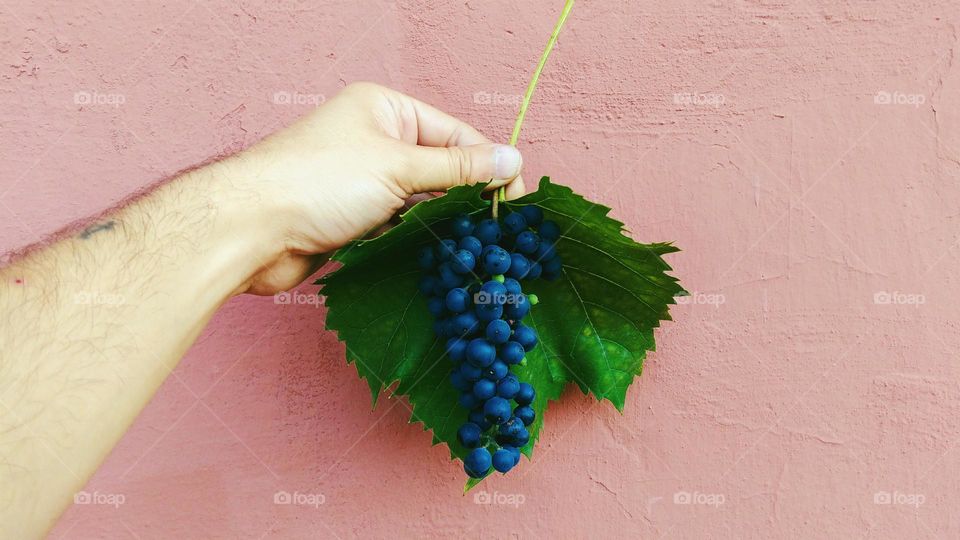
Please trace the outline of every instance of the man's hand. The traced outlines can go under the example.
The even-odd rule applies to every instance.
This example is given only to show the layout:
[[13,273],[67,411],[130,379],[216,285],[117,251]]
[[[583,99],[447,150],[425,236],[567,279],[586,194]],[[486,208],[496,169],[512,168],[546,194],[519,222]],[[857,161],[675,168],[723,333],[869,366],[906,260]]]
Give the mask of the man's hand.
[[[311,114],[230,160],[225,166],[235,186],[252,194],[250,211],[277,233],[272,252],[264,254],[265,268],[254,276],[245,291],[270,295],[298,284],[326,259],[322,255],[378,229],[403,207],[405,201],[414,194],[445,190],[456,185],[489,181],[491,189],[507,184],[507,196],[512,199],[524,193],[523,181],[518,177],[522,163],[519,152],[512,146],[495,144],[468,125],[432,107],[395,91],[366,82],[352,85]],[[241,176],[229,173],[234,166]]]
[[0,536],[39,537],[47,530],[103,459],[222,304],[233,295],[244,292],[268,294],[294,286],[315,269],[327,252],[383,226],[414,193],[439,191],[458,184],[490,181],[490,188],[508,184],[508,196],[523,194],[519,154],[511,147],[492,144],[471,127],[409,97],[371,84],[352,85],[306,118],[240,154],[173,179],[152,192],[45,247],[36,247],[0,271],[0,527]]

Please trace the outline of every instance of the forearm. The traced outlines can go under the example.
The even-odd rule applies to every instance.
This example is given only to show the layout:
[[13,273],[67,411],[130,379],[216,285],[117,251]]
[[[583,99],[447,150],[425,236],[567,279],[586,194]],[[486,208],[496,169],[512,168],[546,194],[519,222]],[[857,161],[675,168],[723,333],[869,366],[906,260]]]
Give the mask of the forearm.
[[232,176],[245,174],[235,159],[188,173],[85,229],[0,270],[0,506],[5,526],[22,525],[21,537],[42,534],[89,477],[201,331],[215,310],[246,283],[273,255],[265,247],[274,245],[263,226],[250,217],[251,194],[235,187]]

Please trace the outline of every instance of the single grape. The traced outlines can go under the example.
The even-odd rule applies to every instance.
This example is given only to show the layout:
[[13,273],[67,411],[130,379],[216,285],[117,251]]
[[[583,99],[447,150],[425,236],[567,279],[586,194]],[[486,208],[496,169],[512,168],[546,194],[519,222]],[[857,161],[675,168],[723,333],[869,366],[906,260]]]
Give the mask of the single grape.
[[509,270],[511,262],[511,258],[509,253],[498,245],[482,254],[484,271],[492,275],[505,274]]
[[445,304],[447,309],[454,313],[462,313],[468,309],[470,302],[470,295],[465,288],[453,288],[445,295]]
[[465,215],[461,215],[454,218],[451,224],[451,228],[454,236],[458,238],[466,237],[472,233],[474,226],[469,216]]
[[473,236],[480,240],[483,245],[488,245],[497,244],[500,240],[502,236],[499,224],[494,219],[484,219],[475,226],[473,232]]
[[479,260],[482,252],[482,244],[475,236],[465,236],[458,242],[458,248],[464,250],[468,251],[474,255],[475,259]]
[[514,411],[514,415],[522,421],[523,425],[528,426],[534,422],[535,418],[535,412],[533,408],[527,405],[528,406],[521,406],[517,407]]
[[507,445],[502,447],[504,449],[510,451],[514,458],[514,463],[515,465],[519,463],[521,455],[520,449],[514,446]]
[[522,433],[524,429],[524,425],[521,419],[512,416],[498,428],[498,433],[511,440],[513,440]]
[[542,222],[538,229],[538,232],[542,240],[553,241],[557,240],[562,235],[559,226],[553,221],[547,220]]
[[457,242],[451,239],[446,239],[440,241],[436,248],[436,257],[438,261],[444,262],[449,260],[453,255],[457,248]]
[[484,405],[484,413],[487,420],[495,424],[501,424],[509,419],[511,414],[511,410],[509,402],[505,399],[498,396],[489,398]]
[[518,364],[523,360],[525,353],[523,346],[519,343],[511,340],[501,346],[500,351],[500,357],[507,365],[514,365]]
[[514,299],[515,301],[509,304],[504,307],[504,316],[508,319],[518,321],[527,315],[530,309],[531,304],[525,295],[519,295]]
[[489,452],[486,448],[474,448],[467,456],[464,462],[464,468],[466,473],[473,478],[480,478],[484,476],[490,468],[492,463],[492,458]]
[[475,313],[467,310],[466,312],[458,314],[451,319],[451,329],[452,335],[459,336],[466,336],[471,335],[480,328],[480,321]]
[[458,401],[461,407],[465,409],[472,409],[480,404],[480,400],[470,391],[465,391],[460,394]]
[[492,456],[492,464],[495,470],[501,473],[506,473],[513,468],[516,463],[512,452],[503,448],[499,448]]
[[473,384],[472,386],[471,382],[466,380],[463,375],[460,369],[454,369],[450,376],[450,381],[453,387],[459,391],[464,392],[472,389]]
[[544,273],[559,273],[562,269],[562,261],[559,257],[555,257],[542,263]]
[[496,359],[491,366],[484,371],[485,378],[496,383],[506,376],[508,374],[509,370],[508,366],[502,360]]
[[435,317],[442,317],[445,308],[443,300],[438,297],[430,297],[427,302],[428,311]]
[[515,248],[522,253],[527,254],[531,254],[535,253],[540,244],[540,240],[536,233],[529,231],[523,231],[517,235],[515,243]]
[[531,264],[530,260],[520,253],[513,253],[511,256],[511,263],[508,272],[508,276],[518,279],[524,279],[527,275]]
[[505,302],[507,295],[507,291],[506,286],[498,281],[491,279],[483,284],[480,289],[481,294],[477,297],[478,303],[485,303],[502,304]]
[[535,329],[518,322],[514,329],[512,340],[521,344],[525,351],[530,351],[538,344],[538,339]]
[[488,379],[480,379],[474,383],[472,390],[477,399],[481,401],[487,400],[496,394],[496,384]]
[[505,399],[513,399],[519,390],[520,384],[516,376],[512,374],[506,376],[497,383],[497,395]]
[[417,260],[421,269],[426,270],[432,269],[436,264],[437,260],[434,252],[432,248],[428,246],[425,246],[418,251]]
[[479,367],[488,367],[494,362],[496,354],[496,348],[483,338],[477,338],[470,341],[467,347],[466,357],[468,362]]
[[[509,324],[505,321],[501,319],[496,319],[488,323],[485,330],[486,337],[489,342],[497,345],[502,344],[509,340],[511,335],[511,329]],[[509,308],[508,306],[505,310]]]
[[503,283],[507,293],[515,296],[522,293],[522,289],[520,283],[516,279],[507,277]]
[[472,272],[476,264],[476,260],[471,252],[464,249],[460,249],[455,252],[451,261],[452,269],[459,274],[464,274]]
[[520,208],[519,211],[525,217],[527,225],[531,227],[537,227],[543,220],[543,212],[540,207],[533,205],[527,205]]
[[535,390],[529,383],[520,383],[518,391],[514,398],[517,404],[522,406],[531,404],[535,398]]
[[458,429],[457,436],[460,443],[467,448],[475,448],[479,446],[482,432],[479,426],[473,423],[467,422]]
[[487,421],[485,417],[482,409],[473,409],[468,415],[469,421],[475,424],[480,427],[481,431],[485,431],[492,427],[491,423]]
[[511,235],[516,235],[527,229],[528,225],[524,215],[518,212],[514,212],[509,214],[504,218],[503,227],[506,232]]
[[483,376],[483,369],[479,367],[473,365],[465,361],[460,368],[461,373],[464,379],[472,383],[482,378]]
[[534,260],[544,263],[555,259],[557,255],[554,244],[550,242],[542,242],[534,253]]
[[439,282],[437,278],[433,276],[428,275],[420,278],[418,285],[418,288],[421,294],[427,296],[431,294],[435,291],[436,286]]
[[474,311],[479,321],[488,323],[491,321],[501,318],[503,313],[503,306],[498,304],[490,303],[488,304],[479,304],[475,305]]
[[466,355],[466,350],[468,342],[466,340],[457,338],[452,338],[447,341],[446,345],[447,353],[452,361],[456,363],[464,362]]
[[445,262],[440,265],[439,270],[440,282],[444,288],[450,289],[461,286],[463,282],[463,277],[455,272],[452,268],[449,262]]
[[527,279],[531,280],[535,280],[540,278],[542,274],[542,265],[538,262],[533,262],[530,267],[527,273]]
[[530,440],[530,436],[528,430],[524,429],[520,434],[513,439],[517,447],[521,447],[525,446]]

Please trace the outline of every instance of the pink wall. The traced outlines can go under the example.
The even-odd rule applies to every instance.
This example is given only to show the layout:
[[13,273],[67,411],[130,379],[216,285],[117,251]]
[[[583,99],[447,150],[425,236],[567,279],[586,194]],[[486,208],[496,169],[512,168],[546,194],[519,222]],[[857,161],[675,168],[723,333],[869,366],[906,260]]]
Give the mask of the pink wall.
[[[366,387],[343,361],[343,347],[323,327],[324,310],[310,305],[274,305],[271,298],[240,298],[223,310],[86,488],[91,493],[122,495],[123,505],[73,505],[53,532],[54,537],[198,538],[448,536],[485,537],[785,537],[956,538],[960,533],[960,366],[960,282],[954,275],[960,256],[960,69],[957,65],[960,6],[951,0],[597,2],[579,2],[544,77],[522,137],[527,179],[548,174],[595,199],[607,202],[641,241],[675,240],[684,251],[669,258],[695,302],[676,307],[622,415],[571,390],[549,413],[535,460],[481,487],[511,505],[481,504],[461,495],[462,473],[419,427],[409,426],[406,403],[386,400],[371,412]],[[519,94],[544,43],[561,2],[403,0],[315,2],[4,2],[0,14],[3,60],[0,64],[0,249],[14,248],[115,202],[137,188],[215,154],[239,150],[310,108],[275,102],[276,92],[331,96],[348,81],[370,79],[405,90],[473,122],[493,138],[507,139]],[[277,490],[323,495],[323,505],[276,505],[272,497]]]

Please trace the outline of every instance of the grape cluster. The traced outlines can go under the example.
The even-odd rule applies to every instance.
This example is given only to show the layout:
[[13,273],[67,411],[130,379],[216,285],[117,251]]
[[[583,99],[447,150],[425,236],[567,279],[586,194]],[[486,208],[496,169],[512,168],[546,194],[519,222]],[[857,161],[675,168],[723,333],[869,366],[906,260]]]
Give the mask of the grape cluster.
[[525,364],[525,354],[538,344],[538,336],[534,329],[520,322],[539,299],[523,292],[520,281],[539,279],[554,280],[560,276],[562,264],[554,246],[561,233],[556,222],[545,220],[540,207],[529,205],[498,219],[484,219],[476,223],[467,215],[456,216],[452,223],[452,238],[444,239],[434,246],[426,246],[418,252],[418,263],[425,272],[419,283],[420,292],[427,297],[427,307],[435,319],[433,332],[446,341],[446,351],[452,363],[450,382],[460,392],[459,405],[468,411],[467,420],[458,430],[458,439],[470,452],[464,462],[465,473],[474,478],[484,477],[491,467],[504,474],[520,461],[520,448],[529,442],[530,434],[527,428],[533,423],[535,389],[510,372],[511,366]]

